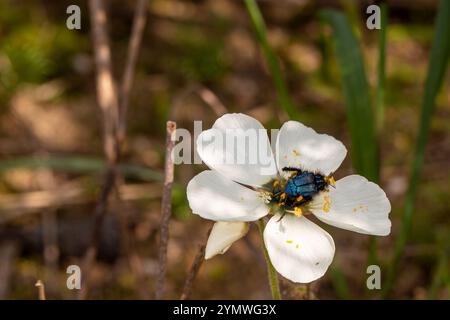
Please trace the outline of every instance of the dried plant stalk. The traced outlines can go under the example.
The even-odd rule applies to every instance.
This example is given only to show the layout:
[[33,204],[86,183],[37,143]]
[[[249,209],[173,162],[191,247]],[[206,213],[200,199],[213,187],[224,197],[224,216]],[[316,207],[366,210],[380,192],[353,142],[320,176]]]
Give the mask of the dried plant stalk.
[[[132,33],[129,46],[121,91],[120,102],[118,98],[111,65],[111,55],[106,28],[107,18],[103,0],[89,0],[89,6],[90,10],[97,75],[97,95],[98,103],[103,112],[104,138],[104,149],[108,166],[98,201],[95,210],[91,244],[87,250],[83,262],[84,271],[89,270],[96,257],[103,219],[108,207],[108,199],[115,187],[118,174],[117,167],[120,156],[121,145],[125,137],[126,123],[126,114],[128,106],[129,95],[141,41],[146,22],[146,0],[140,0],[137,5],[135,13]],[[79,298],[85,298],[88,288],[87,282],[89,278],[87,274],[79,294]]]
[[96,77],[97,101],[103,113],[103,117],[104,151],[108,166],[101,190],[94,213],[94,224],[90,244],[83,259],[83,269],[85,273],[81,289],[77,297],[83,300],[86,296],[88,291],[89,272],[92,264],[96,259],[102,224],[107,208],[109,196],[114,188],[117,173],[116,166],[119,156],[119,148],[117,136],[117,132],[119,113],[119,107],[115,84],[112,72],[111,61],[111,54],[107,32],[107,17],[105,8],[102,0],[89,0],[90,17],[92,28],[94,52],[97,73]]
[[194,282],[201,267],[203,263],[205,255],[205,251],[208,239],[214,225],[213,223],[209,228],[204,242],[203,244],[199,246],[198,251],[195,257],[187,278],[186,278],[182,294],[179,300],[187,300],[191,293]]
[[119,116],[119,120],[118,136],[119,142],[123,141],[125,137],[126,127],[126,114],[128,109],[129,97],[134,77],[136,65],[144,31],[145,29],[147,17],[147,0],[139,0],[136,7],[133,22],[131,37],[129,42],[126,63],[120,90]]
[[166,128],[166,144],[165,167],[165,174],[161,208],[160,234],[159,253],[159,269],[155,294],[156,299],[162,299],[164,296],[165,279],[167,266],[167,250],[169,235],[169,223],[171,215],[171,202],[172,188],[174,177],[174,168],[173,155],[172,153],[175,141],[176,123],[168,120]]
[[38,280],[35,285],[38,289],[38,299],[41,300],[46,300],[45,288],[44,283],[40,280]]

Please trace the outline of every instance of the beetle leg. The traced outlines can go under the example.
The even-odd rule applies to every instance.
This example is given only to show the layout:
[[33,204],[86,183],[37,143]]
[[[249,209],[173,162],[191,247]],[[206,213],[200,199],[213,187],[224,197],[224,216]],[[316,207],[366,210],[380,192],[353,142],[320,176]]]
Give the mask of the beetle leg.
[[292,173],[291,178],[300,174],[301,174],[301,170],[297,168],[291,167],[284,167],[283,166],[282,171],[287,172],[293,172],[293,175]]

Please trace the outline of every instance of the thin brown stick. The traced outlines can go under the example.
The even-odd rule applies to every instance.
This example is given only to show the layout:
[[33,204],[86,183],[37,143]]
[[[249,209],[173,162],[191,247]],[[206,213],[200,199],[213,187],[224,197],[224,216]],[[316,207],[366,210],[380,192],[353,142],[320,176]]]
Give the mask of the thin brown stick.
[[116,87],[112,72],[111,61],[111,54],[107,32],[107,17],[103,0],[89,0],[89,5],[92,29],[92,35],[97,73],[96,79],[97,93],[97,101],[103,112],[104,138],[104,144],[105,154],[109,165],[113,166],[117,163],[118,157],[116,135],[117,137],[117,129],[119,113],[118,99],[116,92]]
[[81,290],[79,291],[78,298],[84,299],[88,291],[89,271],[97,255],[98,245],[101,234],[100,230],[107,210],[109,196],[114,188],[117,173],[116,166],[119,156],[119,146],[117,136],[119,112],[119,108],[115,82],[113,77],[111,63],[111,55],[107,31],[107,17],[105,8],[102,0],[89,0],[90,17],[92,28],[92,36],[97,73],[96,79],[97,93],[97,101],[103,113],[103,127],[104,151],[108,166],[101,190],[94,213],[94,222],[90,244],[83,259],[83,269],[85,276],[83,278]]
[[155,295],[156,299],[162,299],[164,296],[164,290],[167,265],[167,250],[169,235],[169,223],[171,215],[171,202],[172,186],[174,178],[174,174],[173,149],[175,141],[176,123],[172,121],[168,121],[166,127],[166,144],[165,167],[165,175],[164,184],[161,207],[160,235],[159,252],[159,271],[156,286]]
[[129,97],[134,77],[136,64],[146,24],[147,16],[147,0],[139,0],[136,7],[134,16],[131,36],[128,47],[126,63],[121,85],[119,111],[119,130],[118,134],[120,143],[124,140],[126,129],[126,115],[129,103]]
[[216,95],[209,89],[205,87],[203,87],[198,91],[199,95],[204,102],[211,107],[211,108],[215,113],[217,116],[221,116],[227,112],[227,109]]
[[212,224],[208,230],[205,240],[203,244],[199,246],[198,250],[193,262],[190,270],[186,278],[182,294],[179,300],[187,300],[191,293],[194,282],[201,267],[203,263],[205,255],[205,251],[208,239],[211,232],[214,224]]
[[45,280],[47,284],[47,290],[51,295],[56,292],[58,285],[57,277],[58,273],[58,263],[60,252],[58,244],[58,226],[57,215],[56,210],[48,210],[47,212],[43,212],[41,220],[42,230],[43,249],[44,255],[44,263],[46,267],[45,276]]
[[38,280],[35,285],[38,289],[38,299],[41,300],[46,300],[46,296],[44,283],[40,280]]
[[[130,40],[128,46],[127,57],[120,90],[119,103],[118,143],[120,147],[125,139],[126,134],[127,114],[131,89],[135,73],[135,69],[147,20],[147,0],[138,0],[135,10],[133,21],[133,25]],[[138,284],[138,292],[143,299],[148,299],[148,291],[145,287],[145,276],[140,258],[136,252],[134,245],[133,233],[130,232],[128,226],[128,216],[123,209],[124,214],[121,214],[119,218],[122,226],[122,248],[128,260],[130,268],[137,278]]]
[[[98,103],[103,112],[104,132],[104,148],[108,166],[94,214],[94,225],[92,233],[92,239],[83,260],[84,270],[88,272],[91,264],[95,261],[98,247],[103,219],[108,207],[108,200],[115,187],[118,174],[117,167],[120,156],[121,145],[125,139],[126,125],[126,116],[134,72],[142,37],[146,22],[146,0],[139,0],[135,11],[133,27],[128,50],[126,63],[120,95],[120,105],[116,93],[116,89],[111,66],[111,55],[107,32],[107,18],[105,8],[102,0],[90,0],[89,4],[91,20],[93,31],[93,40],[97,73],[97,95]],[[88,288],[87,282],[90,278],[86,274],[84,284],[79,292],[79,298],[85,298]]]
[[116,174],[114,170],[108,170],[106,174],[106,178],[103,185],[100,197],[98,200],[94,215],[93,227],[91,235],[91,239],[90,244],[83,258],[82,265],[82,269],[85,275],[82,280],[81,288],[78,293],[78,299],[85,299],[89,288],[89,273],[90,269],[96,258],[99,244],[101,236],[101,229],[104,218],[106,212],[108,200],[110,194],[113,189],[115,177]]
[[[45,270],[44,280],[47,285],[47,290],[50,294],[55,293],[57,286],[57,281],[56,277],[58,268],[59,253],[58,238],[58,225],[56,208],[51,208],[42,212],[41,218],[42,234],[43,251]],[[53,171],[46,169],[42,169],[37,172],[37,177],[38,183],[41,189],[53,191],[58,189],[58,183]],[[46,156],[44,151],[42,153]]]
[[184,88],[180,90],[178,94],[174,97],[172,105],[170,109],[169,118],[172,118],[176,116],[176,112],[179,107],[185,104],[185,100],[191,95],[194,95],[200,98],[203,103],[213,111],[215,115],[219,117],[228,112],[227,108],[224,105],[220,100],[215,93],[206,87],[199,84],[189,84]]

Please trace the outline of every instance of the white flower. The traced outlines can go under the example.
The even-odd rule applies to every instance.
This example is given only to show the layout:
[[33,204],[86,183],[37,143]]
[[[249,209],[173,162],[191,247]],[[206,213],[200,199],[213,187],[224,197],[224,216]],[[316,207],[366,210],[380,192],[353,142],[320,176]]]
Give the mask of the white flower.
[[[211,129],[202,132],[197,141],[197,146],[200,157],[212,169],[201,172],[190,181],[187,187],[187,196],[192,212],[204,218],[216,221],[207,243],[205,258],[209,259],[215,255],[224,253],[236,241],[248,232],[248,222],[257,220],[272,212],[273,214],[264,230],[264,241],[271,261],[276,270],[287,279],[300,283],[308,283],[317,279],[324,275],[333,259],[335,248],[333,239],[327,232],[304,216],[310,212],[323,222],[341,228],[365,234],[384,236],[390,234],[391,224],[388,216],[391,209],[390,203],[382,189],[377,185],[358,175],[351,175],[339,180],[335,184],[331,175],[336,171],[346,156],[347,150],[341,142],[326,134],[320,134],[296,121],[287,121],[281,128],[276,140],[275,157],[272,152],[267,134],[259,135],[258,143],[239,145],[232,149],[224,148],[224,140],[210,138],[222,134],[225,139],[238,132],[249,132],[245,130],[265,130],[258,120],[243,114],[226,114],[217,120]],[[280,184],[283,191],[293,172],[283,171],[285,167],[297,168],[305,172],[320,174],[329,184],[319,192],[297,210],[284,205],[277,196],[274,186]],[[266,146],[269,161],[263,165],[248,161],[240,162],[224,161],[246,153],[245,159],[249,159]]]

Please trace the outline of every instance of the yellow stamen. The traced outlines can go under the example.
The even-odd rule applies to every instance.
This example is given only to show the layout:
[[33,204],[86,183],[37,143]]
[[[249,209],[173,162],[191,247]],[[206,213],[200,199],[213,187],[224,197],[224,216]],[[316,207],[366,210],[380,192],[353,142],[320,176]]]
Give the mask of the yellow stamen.
[[335,180],[333,176],[331,176],[330,178],[329,176],[329,180],[328,183],[332,186],[334,187],[335,185]]
[[280,199],[283,200],[286,198],[286,193],[283,192],[280,196]]
[[291,244],[294,242],[291,240],[286,240],[286,243]]
[[330,197],[328,195],[324,195],[324,201],[322,209],[325,213],[328,213],[330,211],[331,203]]
[[303,200],[303,196],[298,196],[296,199],[297,202],[299,202]]
[[302,209],[299,207],[294,207],[294,215],[297,217],[301,217],[303,213]]
[[276,180],[273,182],[273,186],[274,188],[278,186],[280,182],[278,181],[280,180]]

